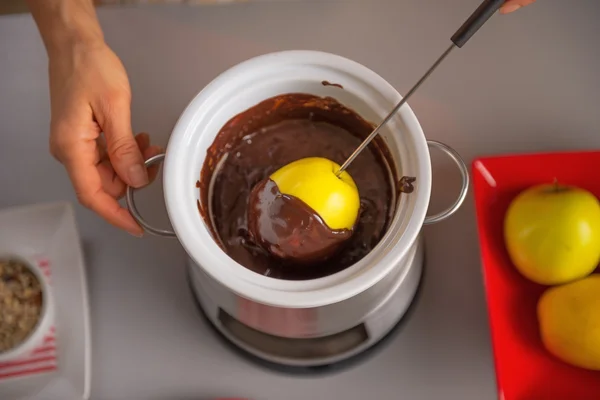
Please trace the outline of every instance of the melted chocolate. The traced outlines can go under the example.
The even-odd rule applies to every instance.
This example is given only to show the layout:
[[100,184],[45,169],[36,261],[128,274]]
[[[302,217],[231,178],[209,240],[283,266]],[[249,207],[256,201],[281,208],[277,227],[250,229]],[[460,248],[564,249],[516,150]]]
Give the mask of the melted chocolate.
[[325,80],[321,82],[323,86],[330,86],[337,87],[343,89],[343,86],[341,84],[331,83]]
[[353,231],[345,229],[335,230],[329,228],[316,212],[305,203],[296,197],[282,194],[275,182],[270,179],[266,179],[255,186],[251,192],[248,209],[248,227],[252,240],[271,254],[286,263],[298,265],[307,265],[324,262],[338,251],[342,244],[352,236]]
[[[360,213],[353,235],[341,244],[332,258],[321,263],[317,261],[309,267],[296,268],[271,255],[255,242],[249,231],[247,218],[250,194],[254,187],[284,165],[304,157],[324,157],[341,164],[373,129],[373,125],[333,99],[304,94],[287,94],[268,99],[232,118],[221,130],[207,152],[207,157],[202,169],[199,208],[204,219],[216,239],[231,258],[252,271],[276,278],[292,280],[313,279],[336,273],[357,262],[370,252],[382,238],[395,211],[397,178],[390,175],[390,156],[381,138],[377,137],[356,159],[348,169],[358,187],[361,201]],[[315,224],[305,215],[297,218]],[[208,194],[211,180],[213,184],[212,194]],[[321,234],[315,231],[313,238]],[[293,244],[291,239],[286,245]]]
[[414,190],[414,185],[413,185],[416,180],[416,178],[414,177],[410,177],[404,176],[398,181],[397,186],[399,194],[397,195],[400,195],[400,193],[404,193],[408,194],[413,192]]

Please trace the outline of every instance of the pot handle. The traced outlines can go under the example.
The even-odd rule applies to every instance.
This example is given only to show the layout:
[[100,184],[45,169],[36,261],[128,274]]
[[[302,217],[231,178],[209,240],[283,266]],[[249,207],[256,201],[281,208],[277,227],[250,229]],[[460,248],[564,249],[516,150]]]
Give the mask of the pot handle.
[[457,200],[448,208],[440,213],[425,217],[424,225],[432,224],[443,221],[453,215],[460,207],[464,201],[467,195],[469,186],[469,175],[467,166],[459,154],[453,149],[447,145],[438,141],[428,140],[427,142],[429,147],[437,148],[446,154],[457,166],[461,175],[462,183],[461,189]]
[[[437,141],[427,140],[428,146],[437,148],[445,153],[455,162],[461,175],[462,183],[460,194],[455,202],[447,209],[437,214],[426,217],[423,224],[428,225],[443,221],[453,215],[463,203],[467,195],[469,186],[469,179],[468,168],[460,156],[455,150],[443,143]],[[141,215],[137,209],[134,199],[134,193],[136,189],[128,186],[126,192],[126,203],[131,214],[135,221],[148,232],[156,236],[173,238],[177,236],[174,231],[156,228],[150,225]],[[166,154],[162,153],[152,157],[145,161],[145,166],[148,167],[164,160]]]
[[[140,214],[135,204],[133,194],[136,189],[128,186],[126,192],[126,202],[129,210],[132,216],[137,223],[147,232],[157,236],[173,238],[177,236],[174,231],[155,228],[148,223]],[[145,166],[147,167],[163,161],[165,157],[164,153],[152,157],[145,161]]]

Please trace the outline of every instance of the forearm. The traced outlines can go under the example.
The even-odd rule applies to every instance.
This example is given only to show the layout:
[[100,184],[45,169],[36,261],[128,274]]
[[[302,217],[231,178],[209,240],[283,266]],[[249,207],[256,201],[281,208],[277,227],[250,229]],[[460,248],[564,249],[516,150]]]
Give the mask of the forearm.
[[46,48],[49,54],[64,51],[80,45],[95,45],[103,43],[103,35],[96,14],[92,0],[26,0],[30,10],[39,30]]

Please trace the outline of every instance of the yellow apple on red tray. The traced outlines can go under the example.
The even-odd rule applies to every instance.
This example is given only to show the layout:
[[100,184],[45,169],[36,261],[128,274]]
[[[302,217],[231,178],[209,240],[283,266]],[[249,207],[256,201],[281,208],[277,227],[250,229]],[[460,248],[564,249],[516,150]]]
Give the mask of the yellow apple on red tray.
[[526,278],[538,284],[551,286],[540,297],[537,304],[537,313],[540,338],[547,351],[560,360],[574,366],[591,370],[600,370],[600,274],[592,274],[600,262],[600,202],[595,195],[583,188],[556,183],[531,186],[515,197],[510,204],[504,219],[504,239],[509,256],[516,269]]
[[554,183],[535,185],[521,192],[511,203],[505,216],[504,225],[504,235],[506,247],[513,264],[522,275],[532,281],[544,285],[554,285],[567,283],[586,277],[594,271],[600,261],[600,202],[591,192],[578,187],[560,184]]
[[537,313],[541,338],[545,348],[558,359],[575,366],[586,369],[600,371],[600,274],[593,274],[583,279],[547,289],[542,295],[538,302]]

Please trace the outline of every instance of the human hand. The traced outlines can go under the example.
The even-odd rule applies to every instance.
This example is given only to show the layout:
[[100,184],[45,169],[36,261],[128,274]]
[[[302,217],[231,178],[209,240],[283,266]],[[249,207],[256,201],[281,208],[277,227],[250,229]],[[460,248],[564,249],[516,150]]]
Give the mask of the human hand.
[[515,11],[521,8],[522,7],[529,5],[535,2],[537,0],[506,0],[506,2],[501,6],[500,11],[501,14],[507,14]]
[[51,123],[50,150],[53,156],[65,166],[80,203],[98,214],[110,223],[136,236],[141,236],[144,232],[128,211],[120,206],[117,199],[124,195],[127,185],[138,188],[144,186],[154,179],[158,171],[157,167],[145,168],[144,160],[160,153],[162,148],[150,144],[149,136],[144,133],[134,136],[131,129],[130,112],[131,93],[128,78],[122,63],[114,53],[104,42],[82,45],[78,44],[49,53],[49,63],[51,106]]

